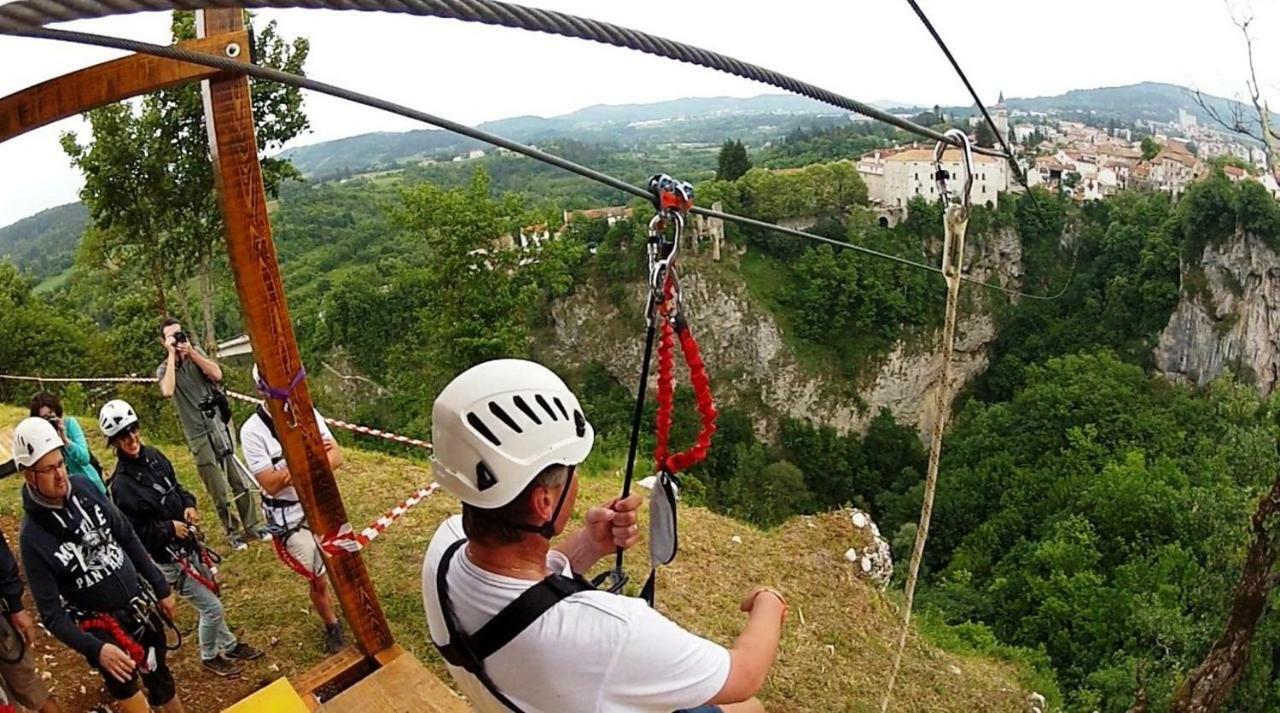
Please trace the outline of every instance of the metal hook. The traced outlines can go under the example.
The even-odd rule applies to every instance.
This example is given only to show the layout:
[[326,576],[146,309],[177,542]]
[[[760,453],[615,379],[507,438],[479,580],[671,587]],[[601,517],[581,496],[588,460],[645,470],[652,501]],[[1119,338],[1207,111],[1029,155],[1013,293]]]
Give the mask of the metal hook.
[[[971,191],[973,183],[973,156],[971,143],[967,135],[962,130],[952,128],[946,132],[945,136],[958,142],[961,148],[963,169],[965,174],[961,196],[962,206],[966,216],[971,204]],[[943,157],[946,149],[954,144],[949,142],[939,141],[935,148],[934,157],[936,184],[945,206],[951,205],[955,198],[947,187],[948,172],[943,168]]]
[[[676,259],[683,231],[684,217],[678,211],[660,211],[649,223],[649,240],[650,288],[655,295],[662,291],[664,278]],[[665,239],[665,228],[669,221],[672,227],[672,236],[669,242]]]

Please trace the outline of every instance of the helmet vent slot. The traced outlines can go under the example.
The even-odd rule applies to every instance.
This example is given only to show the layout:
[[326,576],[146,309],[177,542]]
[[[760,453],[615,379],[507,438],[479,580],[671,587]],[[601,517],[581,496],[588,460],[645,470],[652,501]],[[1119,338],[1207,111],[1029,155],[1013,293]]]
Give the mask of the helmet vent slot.
[[564,405],[559,397],[553,397],[553,401],[561,414],[565,419],[565,420],[569,420],[569,415]]
[[482,492],[492,487],[498,483],[497,479],[492,472],[483,462],[479,462],[476,467],[476,479],[477,489]]
[[580,438],[586,435],[586,421],[584,416],[581,411],[575,410],[573,414],[573,420],[574,422],[576,435]]
[[472,412],[467,414],[466,420],[479,434],[495,446],[501,446],[501,442],[496,436],[482,420]]
[[521,427],[516,423],[512,417],[495,402],[491,401],[488,405],[491,412],[509,428],[516,433],[522,433]]
[[541,425],[542,421],[540,418],[528,404],[520,395],[513,396],[513,404],[537,425]]
[[547,401],[541,394],[535,395],[535,399],[538,403],[550,417],[552,421],[558,421],[559,418]]

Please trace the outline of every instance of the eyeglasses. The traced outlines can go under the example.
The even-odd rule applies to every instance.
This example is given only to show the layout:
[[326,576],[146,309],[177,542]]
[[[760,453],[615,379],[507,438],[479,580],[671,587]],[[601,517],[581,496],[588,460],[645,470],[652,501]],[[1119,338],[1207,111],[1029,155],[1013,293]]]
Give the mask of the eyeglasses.
[[65,457],[50,465],[38,468],[29,469],[39,477],[49,474],[56,473],[65,469],[66,464]]

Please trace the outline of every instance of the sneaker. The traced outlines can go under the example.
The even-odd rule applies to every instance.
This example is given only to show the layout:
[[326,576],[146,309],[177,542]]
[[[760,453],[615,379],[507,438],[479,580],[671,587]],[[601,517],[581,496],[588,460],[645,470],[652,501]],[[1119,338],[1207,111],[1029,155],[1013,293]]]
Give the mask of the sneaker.
[[253,536],[257,539],[263,541],[269,541],[272,539],[272,535],[267,529],[263,528],[256,531]]
[[237,661],[250,661],[255,660],[263,656],[264,652],[242,642],[240,642],[232,649],[224,654],[226,658]]
[[243,670],[243,666],[231,660],[225,656],[220,655],[210,659],[202,660],[202,665],[208,670],[221,677],[229,677],[238,676]]
[[325,626],[325,634],[324,649],[327,654],[334,654],[345,648],[345,640],[342,629],[341,623],[337,622]]
[[242,551],[247,549],[247,545],[243,539],[237,534],[233,533],[229,533],[227,537],[229,545],[234,551]]

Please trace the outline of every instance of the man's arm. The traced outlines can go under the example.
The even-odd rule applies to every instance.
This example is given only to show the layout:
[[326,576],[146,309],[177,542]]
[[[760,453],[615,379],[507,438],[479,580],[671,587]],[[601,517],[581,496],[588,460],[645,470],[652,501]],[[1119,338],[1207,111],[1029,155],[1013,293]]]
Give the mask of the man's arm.
[[786,608],[784,600],[772,589],[756,588],[749,593],[740,606],[749,616],[748,623],[729,651],[731,664],[729,675],[719,693],[707,703],[712,705],[737,703],[749,700],[760,690],[777,654]]
[[210,381],[214,383],[219,383],[222,379],[222,371],[220,366],[217,362],[189,344],[185,344],[182,348],[185,355],[193,361]]
[[639,493],[633,493],[625,499],[616,498],[602,506],[591,508],[586,515],[586,524],[582,529],[567,536],[552,548],[566,556],[574,572],[580,574],[587,572],[603,557],[619,548],[628,549],[640,540],[637,512],[644,500]]
[[17,612],[23,609],[22,597],[23,585],[19,572],[19,567],[3,534],[0,532],[0,596],[9,612]]
[[160,389],[163,397],[167,398],[171,398],[174,394],[176,387],[176,353],[173,347],[168,347],[166,362],[161,365],[157,370],[157,376]]

